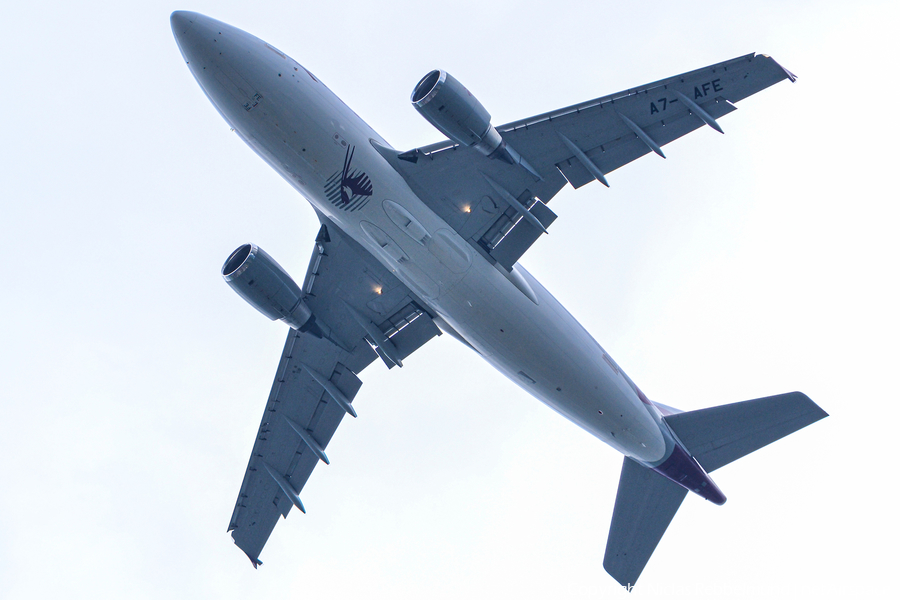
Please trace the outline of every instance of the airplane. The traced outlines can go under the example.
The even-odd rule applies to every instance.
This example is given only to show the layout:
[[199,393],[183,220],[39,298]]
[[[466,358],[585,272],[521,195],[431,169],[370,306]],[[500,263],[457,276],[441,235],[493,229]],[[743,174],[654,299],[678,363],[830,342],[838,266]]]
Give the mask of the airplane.
[[665,158],[661,147],[703,126],[722,132],[718,119],[736,110],[735,102],[794,75],[765,54],[752,54],[500,126],[469,90],[445,70],[429,71],[412,90],[411,103],[448,140],[404,151],[395,150],[309,71],[278,48],[234,27],[195,12],[175,11],[169,19],[178,47],[200,87],[233,131],[310,203],[321,224],[303,283],[299,286],[273,258],[255,244],[243,244],[226,259],[221,272],[228,285],[263,314],[290,327],[228,530],[255,567],[280,515],[285,519],[293,506],[306,513],[299,495],[317,463],[330,463],[325,450],[344,415],[358,416],[353,402],[361,386],[359,372],[378,359],[390,370],[431,339],[445,332],[476,352],[519,387],[624,455],[603,565],[616,582],[631,590],[689,490],[718,506],[727,500],[709,473],[828,415],[803,393],[795,392],[687,412],[650,400],[567,310],[518,261],[557,218],[547,203],[567,184],[577,189],[595,180],[608,187],[608,173],[652,152]]

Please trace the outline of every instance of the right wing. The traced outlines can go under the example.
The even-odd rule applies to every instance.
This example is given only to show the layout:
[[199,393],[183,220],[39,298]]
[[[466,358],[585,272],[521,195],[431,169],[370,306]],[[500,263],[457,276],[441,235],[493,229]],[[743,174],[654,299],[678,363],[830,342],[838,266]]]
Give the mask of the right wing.
[[[557,216],[545,206],[567,183],[576,188],[596,179],[606,183],[605,175],[652,151],[662,154],[661,147],[692,131],[708,125],[721,129],[714,120],[737,109],[733,104],[784,79],[795,80],[795,76],[766,55],[750,54],[728,61],[497,127],[505,142],[527,160],[542,179],[535,178],[527,169],[485,157],[473,147],[465,147],[446,141],[402,153],[376,145],[376,149],[403,176],[413,191],[481,254],[509,270]],[[534,215],[536,221],[514,208],[512,199]]]
[[[559,135],[564,135],[605,175],[653,151],[661,155],[661,147],[693,131],[708,125],[722,132],[714,120],[736,110],[735,103],[782,80],[796,81],[796,77],[767,55],[750,54],[607,96],[498,127],[504,138],[524,155],[537,157],[535,167],[549,169],[555,166],[575,189],[596,178]],[[697,108],[706,114],[701,116]]]
[[298,496],[317,463],[329,461],[324,451],[345,413],[356,415],[351,403],[362,384],[356,374],[380,356],[390,368],[440,332],[418,298],[369,254],[333,224],[320,215],[323,221],[303,286],[304,299],[318,323],[328,325],[330,339],[290,329],[228,529],[234,540],[256,566],[260,564],[259,556],[280,516],[286,517],[292,506],[305,510]]

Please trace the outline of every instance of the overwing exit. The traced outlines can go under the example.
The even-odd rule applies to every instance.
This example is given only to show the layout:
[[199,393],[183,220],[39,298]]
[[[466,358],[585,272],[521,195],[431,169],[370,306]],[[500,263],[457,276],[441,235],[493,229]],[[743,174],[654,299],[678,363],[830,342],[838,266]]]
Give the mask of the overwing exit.
[[299,285],[258,245],[243,244],[228,257],[221,271],[229,285],[263,314],[290,327],[228,529],[255,566],[276,524],[294,508],[306,512],[300,496],[313,469],[321,462],[329,464],[326,448],[344,416],[357,417],[354,401],[362,385],[358,374],[374,361],[393,369],[433,337],[446,333],[475,351],[521,388],[625,456],[603,567],[624,587],[634,585],[688,491],[719,505],[727,498],[708,474],[722,466],[828,415],[799,391],[687,413],[650,401],[594,339],[518,261],[557,219],[547,203],[567,184],[576,189],[595,180],[608,187],[611,172],[651,152],[664,158],[663,146],[703,126],[722,132],[719,120],[736,109],[735,102],[794,75],[766,55],[751,54],[641,86],[504,125],[493,126],[489,112],[459,81],[442,69],[427,73],[412,90],[411,103],[448,140],[406,151],[395,150],[306,69],[278,49],[241,30],[196,13],[177,11],[171,15],[172,30],[186,63],[208,98],[239,137],[310,202],[320,223],[306,275]]

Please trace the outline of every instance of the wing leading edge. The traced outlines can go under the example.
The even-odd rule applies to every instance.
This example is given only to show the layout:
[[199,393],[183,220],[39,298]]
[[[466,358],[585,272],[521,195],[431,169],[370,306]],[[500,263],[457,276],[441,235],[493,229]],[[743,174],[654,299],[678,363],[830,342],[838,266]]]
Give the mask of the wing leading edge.
[[[418,298],[333,224],[320,216],[323,221],[303,286],[304,298],[318,319],[330,325],[333,341],[291,329],[286,341],[228,529],[237,545],[245,552],[255,566],[261,564],[259,556],[280,516],[286,517],[292,506],[306,512],[299,495],[318,462],[329,462],[324,451],[345,414],[355,415],[352,402],[361,386],[358,374],[380,355],[390,368],[395,364],[378,345],[391,344],[390,352],[399,362],[440,332]],[[363,324],[376,329],[370,333]]]
[[401,153],[375,145],[381,154],[403,176],[414,192],[477,250],[491,260],[509,269],[542,233],[531,219],[526,219],[509,198],[533,212],[545,228],[556,218],[546,205],[566,183],[578,188],[596,179],[608,185],[605,175],[652,151],[664,157],[662,147],[685,134],[708,125],[721,132],[717,119],[735,110],[737,102],[784,79],[793,81],[797,78],[765,54],[750,54],[642,86],[496,127],[506,142],[525,158],[541,178],[518,166],[488,159],[476,150],[447,141]]

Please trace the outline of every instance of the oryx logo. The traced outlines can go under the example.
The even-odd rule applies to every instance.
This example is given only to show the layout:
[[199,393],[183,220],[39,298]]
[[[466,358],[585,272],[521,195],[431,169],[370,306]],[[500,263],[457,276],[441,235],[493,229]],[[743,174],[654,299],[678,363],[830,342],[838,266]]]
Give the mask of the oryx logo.
[[325,185],[326,196],[331,203],[342,210],[355,211],[366,205],[373,193],[372,183],[365,172],[350,169],[355,146],[349,146],[345,156],[343,170],[334,173],[327,181]]

